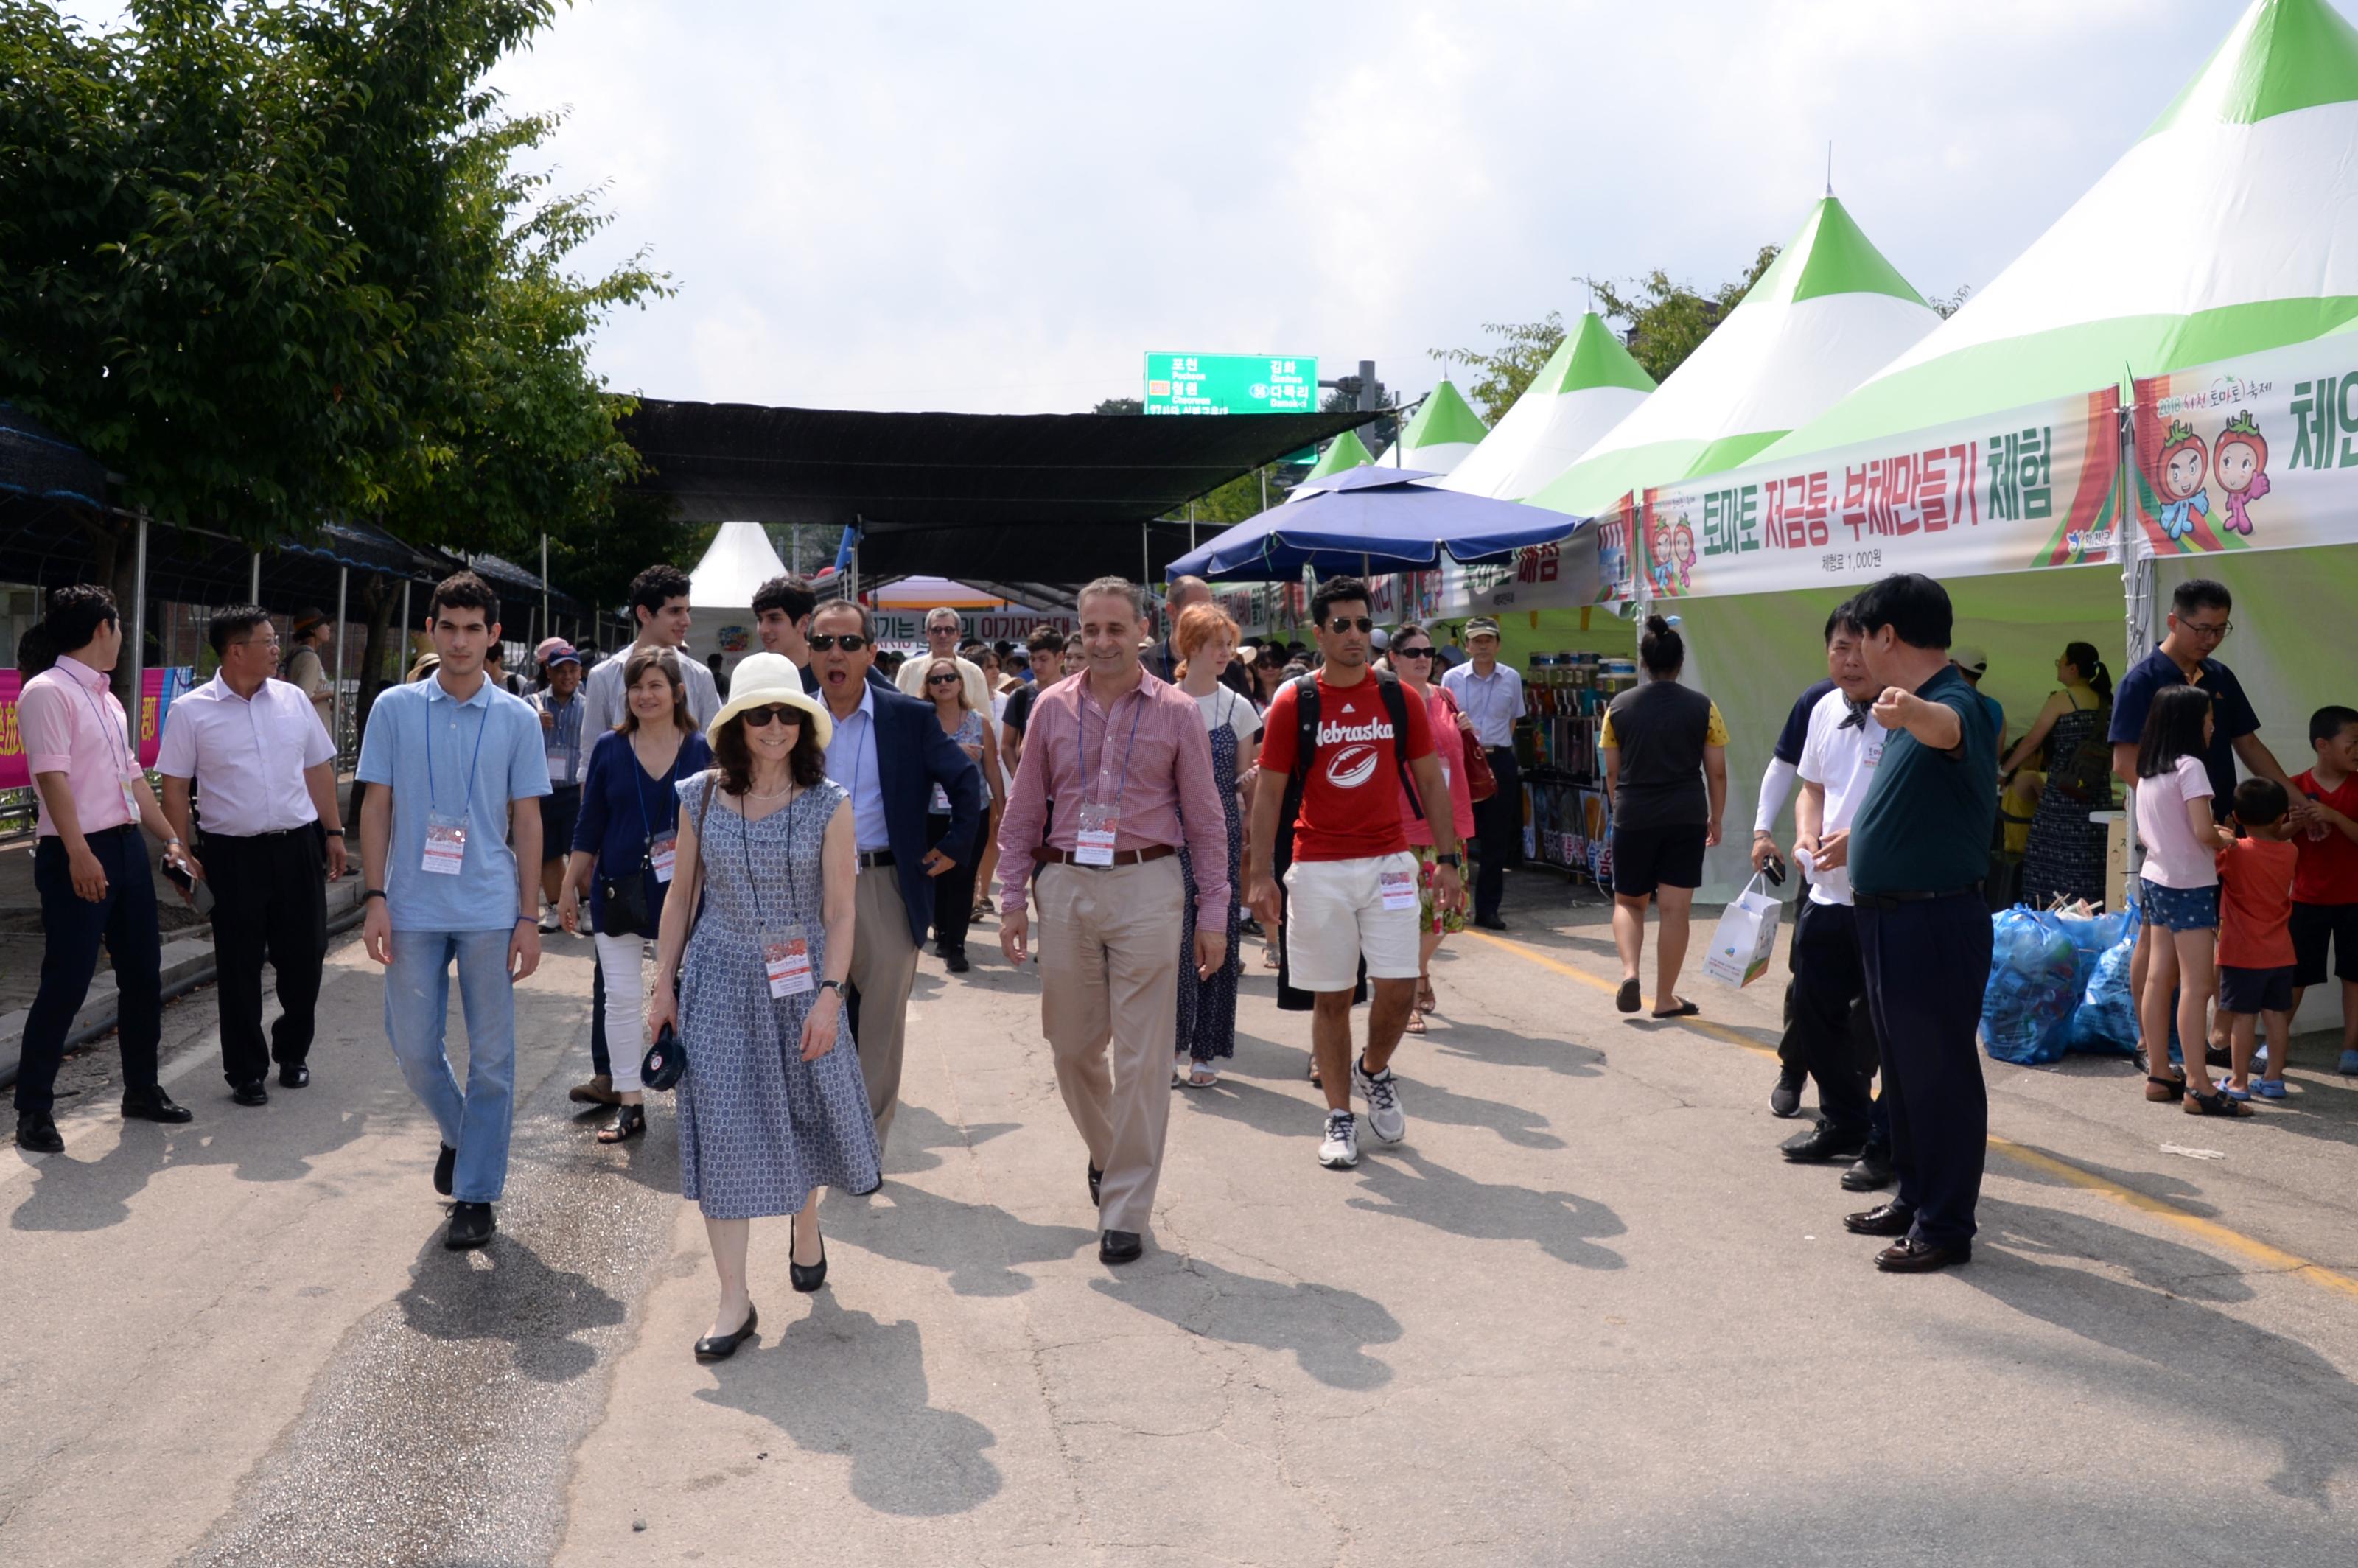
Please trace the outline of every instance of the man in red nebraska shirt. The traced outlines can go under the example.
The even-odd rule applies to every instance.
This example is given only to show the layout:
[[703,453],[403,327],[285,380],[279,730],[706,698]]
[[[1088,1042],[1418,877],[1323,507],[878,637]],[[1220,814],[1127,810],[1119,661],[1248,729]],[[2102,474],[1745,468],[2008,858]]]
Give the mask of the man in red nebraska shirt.
[[[1289,971],[1296,987],[1314,993],[1314,1049],[1329,1109],[1318,1158],[1329,1169],[1349,1169],[1357,1162],[1357,1126],[1350,1098],[1355,1088],[1369,1106],[1369,1127],[1387,1143],[1406,1135],[1396,1081],[1389,1065],[1412,1009],[1420,966],[1418,862],[1408,848],[1397,792],[1409,780],[1433,834],[1440,909],[1463,910],[1462,864],[1448,795],[1422,702],[1403,699],[1396,679],[1369,671],[1373,627],[1368,587],[1357,578],[1335,578],[1319,587],[1311,605],[1323,668],[1282,687],[1267,714],[1246,864],[1254,910],[1266,924],[1281,919],[1273,849],[1281,829],[1294,834],[1283,919]],[[1350,1003],[1362,955],[1373,987],[1366,1054],[1350,1064]],[[1301,741],[1305,696],[1315,702],[1314,730],[1306,750]],[[1299,805],[1290,823],[1283,816],[1298,777]]]
[[[1141,593],[1125,579],[1105,577],[1084,587],[1077,597],[1079,672],[1038,695],[1000,830],[1002,952],[1017,966],[1026,961],[1032,875],[1037,867],[1043,1022],[1062,1097],[1088,1149],[1088,1191],[1101,1210],[1100,1261],[1115,1266],[1138,1259],[1152,1206],[1169,1112],[1180,963],[1191,964],[1199,979],[1223,967],[1231,891],[1225,873],[1226,822],[1201,713],[1193,697],[1145,671],[1140,658],[1144,617]],[[1194,953],[1178,951],[1187,886],[1176,851],[1184,840],[1198,868]]]

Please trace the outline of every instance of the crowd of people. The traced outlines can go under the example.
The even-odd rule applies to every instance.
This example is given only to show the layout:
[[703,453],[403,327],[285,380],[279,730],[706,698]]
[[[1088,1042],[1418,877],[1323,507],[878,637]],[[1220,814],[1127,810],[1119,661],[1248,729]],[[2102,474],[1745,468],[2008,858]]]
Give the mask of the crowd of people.
[[[690,656],[687,578],[658,565],[631,584],[632,643],[594,665],[559,638],[534,649],[534,687],[502,670],[499,599],[466,570],[433,589],[420,670],[377,697],[363,728],[355,785],[365,954],[382,967],[388,1045],[440,1134],[432,1181],[450,1205],[447,1246],[481,1247],[495,1232],[514,1113],[515,985],[557,930],[591,938],[590,1073],[570,1098],[602,1108],[600,1141],[644,1137],[649,1091],[676,1087],[682,1189],[705,1216],[719,1295],[698,1356],[727,1357],[757,1330],[745,1275],[750,1221],[789,1217],[795,1288],[825,1281],[819,1195],[876,1188],[899,1105],[909,1000],[925,946],[962,974],[973,922],[995,919],[1004,957],[1039,970],[1042,1033],[1080,1141],[1106,1264],[1139,1258],[1161,1171],[1173,1087],[1209,1087],[1234,1054],[1245,940],[1264,938],[1284,1010],[1307,1011],[1323,1166],[1353,1168],[1362,1129],[1390,1143],[1408,1130],[1395,1054],[1437,1009],[1433,957],[1467,923],[1500,931],[1503,877],[1523,850],[1514,730],[1525,700],[1493,621],[1470,621],[1458,651],[1416,622],[1379,628],[1365,581],[1330,578],[1311,598],[1313,647],[1246,643],[1202,581],[1179,579],[1159,639],[1139,586],[1106,577],[1079,590],[1071,634],[1043,625],[1019,647],[970,641],[953,609],[926,616],[926,649],[889,675],[869,609],[785,575],[753,600],[760,648],[723,673]],[[2055,695],[2002,762],[2004,715],[1974,685],[1986,658],[1952,646],[1952,608],[1937,581],[1900,575],[1871,586],[1825,621],[1826,677],[1801,694],[1763,777],[1751,861],[1781,878],[1777,824],[1790,801],[1799,898],[1776,1114],[1791,1116],[1814,1081],[1818,1117],[1782,1148],[1790,1161],[1842,1163],[1846,1190],[1893,1194],[1845,1220],[1895,1272],[1942,1269],[1971,1257],[1987,1112],[1975,1033],[1993,942],[1985,891],[2003,780],[2039,763],[2025,858],[2035,897],[2102,895],[2101,843],[2084,819],[2116,775],[2132,786],[2145,861],[2136,975],[2148,1097],[2220,1117],[2278,1095],[2290,1017],[2332,958],[2358,1030],[2358,711],[2329,707],[2311,721],[2315,767],[2287,778],[2217,650],[2231,605],[2215,582],[2180,587],[2164,643],[2115,687],[2091,645],[2066,646]],[[54,591],[41,629],[53,658],[26,682],[18,720],[41,804],[35,860],[48,940],[16,1094],[20,1148],[56,1152],[52,1083],[103,945],[118,972],[125,1117],[189,1121],[157,1083],[157,915],[142,828],[216,932],[223,1076],[241,1107],[306,1085],[326,942],[324,885],[348,872],[332,746],[298,647],[291,659],[259,607],[223,610],[208,629],[219,673],[171,706],[151,793],[109,683],[123,632],[107,592],[82,585]],[[1641,684],[1614,699],[1602,725],[1621,1012],[1642,1008],[1647,916],[1655,916],[1652,1017],[1699,1011],[1679,989],[1694,896],[1726,807],[1728,732],[1710,697],[1682,683],[1683,635],[1657,616],[1640,638]],[[446,1050],[453,972],[469,1041],[463,1084]],[[264,1034],[264,965],[273,968],[283,1014]]]

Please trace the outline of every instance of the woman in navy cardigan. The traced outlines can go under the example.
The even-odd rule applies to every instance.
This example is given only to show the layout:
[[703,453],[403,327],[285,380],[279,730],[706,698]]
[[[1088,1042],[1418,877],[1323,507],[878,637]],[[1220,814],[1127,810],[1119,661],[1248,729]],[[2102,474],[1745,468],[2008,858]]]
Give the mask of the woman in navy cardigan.
[[[679,781],[696,776],[712,765],[711,752],[690,715],[676,654],[669,649],[650,648],[633,654],[623,670],[627,713],[620,728],[598,738],[590,754],[558,914],[567,932],[579,934],[580,891],[588,887],[604,989],[604,1022],[612,1051],[612,1087],[621,1102],[615,1117],[598,1135],[601,1142],[620,1142],[645,1131],[638,1042],[643,1038],[642,944],[654,935],[670,882],[676,838]],[[617,930],[621,911],[609,911],[600,882],[635,879],[645,889],[645,928]]]

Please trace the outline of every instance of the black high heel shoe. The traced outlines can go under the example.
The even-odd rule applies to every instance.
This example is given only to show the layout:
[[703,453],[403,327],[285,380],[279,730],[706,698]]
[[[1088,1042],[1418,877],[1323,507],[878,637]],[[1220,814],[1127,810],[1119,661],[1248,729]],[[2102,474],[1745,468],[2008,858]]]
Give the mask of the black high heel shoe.
[[713,1361],[730,1357],[748,1340],[755,1336],[758,1324],[758,1309],[749,1304],[746,1318],[739,1329],[729,1335],[703,1336],[695,1343],[695,1356],[698,1361]]
[[807,1267],[793,1260],[790,1248],[790,1281],[794,1290],[803,1293],[815,1292],[825,1284],[827,1269],[823,1233],[820,1237],[820,1258],[817,1263]]

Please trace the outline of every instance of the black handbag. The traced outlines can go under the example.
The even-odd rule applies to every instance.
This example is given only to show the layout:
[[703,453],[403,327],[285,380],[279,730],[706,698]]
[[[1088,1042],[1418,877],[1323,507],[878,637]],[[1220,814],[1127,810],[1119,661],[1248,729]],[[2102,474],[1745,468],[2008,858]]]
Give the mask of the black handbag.
[[687,1064],[687,1054],[673,1027],[666,1022],[642,1059],[641,1080],[645,1088],[660,1091],[673,1090],[683,1076]]
[[650,914],[650,901],[645,885],[650,867],[643,856],[643,864],[637,871],[615,879],[600,873],[597,883],[601,903],[598,926],[600,935],[653,939],[658,935]]

